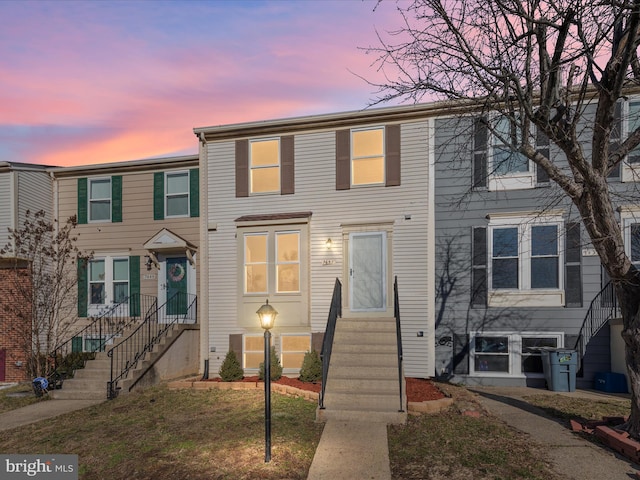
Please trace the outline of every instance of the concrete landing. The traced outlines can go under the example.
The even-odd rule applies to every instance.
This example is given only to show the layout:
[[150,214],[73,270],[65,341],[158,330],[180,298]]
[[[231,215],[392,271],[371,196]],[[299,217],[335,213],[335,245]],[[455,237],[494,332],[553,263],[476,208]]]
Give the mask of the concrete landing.
[[382,422],[367,422],[345,421],[330,418],[326,423],[309,472],[308,480],[326,480],[347,479],[370,480],[391,480],[391,473],[389,459],[387,432],[387,425]]

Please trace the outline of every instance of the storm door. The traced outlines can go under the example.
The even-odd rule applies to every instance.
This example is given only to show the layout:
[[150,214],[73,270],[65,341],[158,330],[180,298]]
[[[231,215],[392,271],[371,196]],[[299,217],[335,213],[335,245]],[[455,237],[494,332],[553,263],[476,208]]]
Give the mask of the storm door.
[[364,233],[351,233],[349,237],[349,257],[350,307],[351,311],[365,312],[370,311],[386,311],[386,232],[366,232]]

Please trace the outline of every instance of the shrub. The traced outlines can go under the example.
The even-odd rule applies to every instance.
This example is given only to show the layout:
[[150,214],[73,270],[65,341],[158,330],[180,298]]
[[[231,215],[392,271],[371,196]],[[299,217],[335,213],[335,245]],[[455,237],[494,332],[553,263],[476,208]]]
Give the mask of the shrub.
[[322,379],[322,362],[318,353],[314,348],[313,350],[305,352],[305,354],[300,372],[299,380],[306,382],[316,382]]
[[[274,346],[272,346],[270,352],[270,378],[273,382],[279,380],[282,376],[283,368],[278,357]],[[264,381],[265,377],[265,371],[264,362],[261,362],[259,370],[259,379]]]
[[228,382],[240,380],[244,377],[244,372],[242,367],[234,351],[230,350],[226,355],[224,360],[218,372],[220,376],[223,381]]

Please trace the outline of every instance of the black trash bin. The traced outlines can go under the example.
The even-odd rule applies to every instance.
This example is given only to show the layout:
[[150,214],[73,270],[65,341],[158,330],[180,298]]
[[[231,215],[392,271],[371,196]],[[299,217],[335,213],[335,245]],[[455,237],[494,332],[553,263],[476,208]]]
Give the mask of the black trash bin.
[[573,392],[576,388],[577,352],[574,350],[559,348],[551,348],[547,347],[541,349],[543,367],[544,374],[548,389],[553,391],[568,392]]

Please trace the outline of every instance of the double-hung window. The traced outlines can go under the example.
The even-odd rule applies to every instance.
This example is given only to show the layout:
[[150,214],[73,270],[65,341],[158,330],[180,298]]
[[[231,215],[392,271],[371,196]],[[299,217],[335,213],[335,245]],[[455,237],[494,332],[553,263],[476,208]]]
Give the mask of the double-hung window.
[[[300,231],[277,231],[275,232],[267,232],[249,233],[244,235],[244,294],[273,293],[298,293],[300,289]],[[270,242],[275,242],[275,252],[271,253]],[[276,261],[270,260],[272,254]]]
[[114,303],[120,303],[126,300],[129,295],[129,257],[119,258],[106,257],[102,258],[94,259],[89,262],[89,305],[97,306]]
[[111,178],[100,178],[96,179],[89,179],[89,221],[96,222],[111,221],[111,207],[112,197]]
[[280,138],[253,140],[249,143],[250,194],[276,193],[280,192]]
[[174,217],[189,216],[190,195],[189,176],[189,171],[181,172],[166,172],[166,190],[165,195],[166,217]]
[[[533,188],[535,184],[534,168],[532,162],[523,154],[515,150],[523,141],[522,132],[518,121],[514,122],[504,116],[500,116],[495,121],[491,137],[488,183],[489,190],[501,190]],[[534,133],[529,141],[534,142],[536,148],[541,148],[548,152],[548,143],[544,145],[546,139]]]
[[385,142],[384,127],[375,128],[352,130],[351,135],[351,146],[352,150],[351,159],[352,164],[351,169],[351,182],[352,186],[366,185],[377,185],[385,183]]
[[563,252],[560,246],[560,240],[564,234],[562,216],[509,217],[495,216],[490,220],[488,245],[490,262],[489,287],[489,306],[498,306],[517,305],[524,306],[559,306],[563,304]]
[[625,247],[625,252],[633,264],[640,270],[640,211],[633,209],[623,209],[621,216],[623,227],[623,231]]
[[[636,129],[640,128],[640,99],[636,98],[617,108],[623,109],[625,105],[627,110],[622,114],[626,117],[626,122],[618,122],[615,124],[621,124],[624,131],[623,139],[632,134]],[[622,172],[622,181],[640,181],[640,145],[634,149],[630,151],[623,165]],[[612,141],[620,141],[618,133],[619,127],[612,132]],[[622,115],[618,114],[617,119]]]

